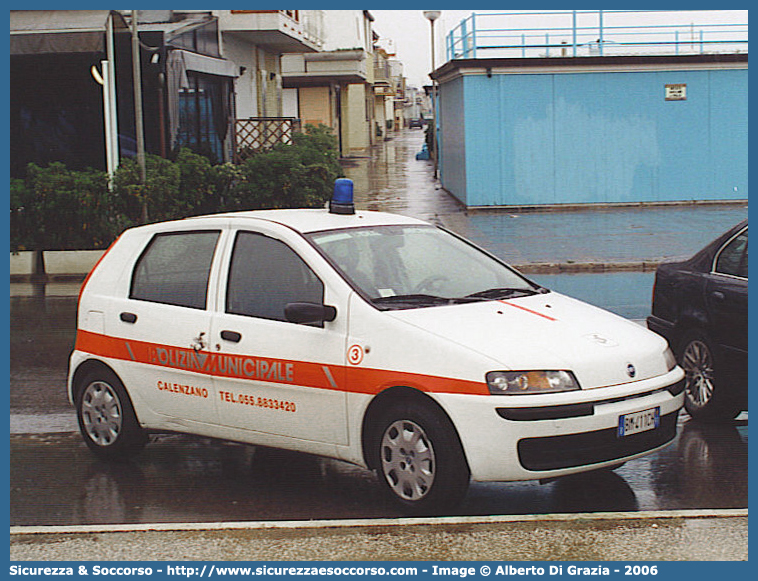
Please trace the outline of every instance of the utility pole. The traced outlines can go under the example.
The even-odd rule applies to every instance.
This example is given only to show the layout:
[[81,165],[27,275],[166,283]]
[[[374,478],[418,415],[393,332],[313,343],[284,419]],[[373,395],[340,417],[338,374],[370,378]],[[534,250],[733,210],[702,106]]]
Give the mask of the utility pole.
[[[438,154],[437,131],[436,93],[436,82],[432,77],[432,131],[433,135],[432,146],[432,153],[434,168],[434,178],[437,179],[438,175]],[[431,29],[431,55],[432,73],[435,69],[435,50],[434,27],[434,22],[441,15],[441,11],[435,10],[423,11],[424,16],[430,21]]]
[[142,224],[147,223],[148,219],[148,209],[146,193],[146,167],[142,99],[141,74],[141,67],[139,43],[138,30],[138,10],[132,10],[132,63],[134,94],[135,126],[136,130],[137,154],[137,160],[139,168],[140,178],[140,182],[142,186]]

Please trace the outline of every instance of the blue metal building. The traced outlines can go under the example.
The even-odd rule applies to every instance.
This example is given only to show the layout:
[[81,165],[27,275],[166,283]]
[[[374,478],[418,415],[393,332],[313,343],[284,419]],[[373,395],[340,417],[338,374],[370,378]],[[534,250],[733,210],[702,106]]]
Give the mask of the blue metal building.
[[468,207],[516,206],[599,203],[619,204],[748,199],[748,58],[746,53],[635,55],[574,56],[564,49],[565,56],[548,58],[453,58],[432,74],[438,84],[439,164],[442,186]]

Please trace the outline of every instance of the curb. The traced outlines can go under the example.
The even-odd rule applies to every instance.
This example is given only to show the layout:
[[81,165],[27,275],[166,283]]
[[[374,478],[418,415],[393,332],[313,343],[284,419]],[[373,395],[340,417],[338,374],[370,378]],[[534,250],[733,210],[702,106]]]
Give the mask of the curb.
[[663,261],[637,261],[635,262],[576,262],[554,263],[539,263],[513,264],[512,267],[524,274],[556,274],[589,273],[628,272],[655,272],[657,268]]
[[231,530],[308,530],[341,529],[392,528],[413,526],[488,525],[531,522],[578,522],[620,520],[630,521],[672,519],[739,518],[748,518],[748,509],[685,510],[589,513],[558,513],[539,515],[516,515],[461,517],[443,517],[345,520],[220,522],[196,523],[157,523],[110,525],[102,525],[10,526],[10,536],[49,535],[67,535],[101,533],[146,532],[216,531]]
[[[524,274],[559,274],[629,272],[654,272],[663,261],[637,261],[635,262],[579,262],[510,264],[514,268]],[[68,274],[57,273],[59,274],[36,275],[30,274],[10,274],[10,283],[32,283],[69,282],[83,282],[88,273]]]
[[660,208],[673,207],[691,207],[748,205],[748,199],[701,200],[630,202],[619,202],[613,203],[599,202],[554,204],[524,205],[476,206],[464,206],[466,212],[472,214],[493,212],[532,213],[572,212],[601,211],[624,209]]

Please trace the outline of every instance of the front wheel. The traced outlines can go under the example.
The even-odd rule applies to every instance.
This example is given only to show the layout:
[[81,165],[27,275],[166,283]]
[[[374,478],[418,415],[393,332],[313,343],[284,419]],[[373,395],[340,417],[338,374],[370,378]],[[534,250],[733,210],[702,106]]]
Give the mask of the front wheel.
[[393,405],[383,413],[379,425],[379,436],[375,444],[378,448],[378,458],[377,469],[381,480],[390,497],[406,511],[414,513],[423,513],[453,506],[459,503],[465,495],[469,482],[470,474],[460,442],[450,421],[443,413],[429,405],[413,402],[404,402]]
[[104,459],[112,460],[125,459],[139,452],[147,442],[147,435],[139,425],[128,395],[122,384],[114,373],[104,369],[88,373],[79,384],[80,388],[76,401],[78,423],[85,442],[92,452]]

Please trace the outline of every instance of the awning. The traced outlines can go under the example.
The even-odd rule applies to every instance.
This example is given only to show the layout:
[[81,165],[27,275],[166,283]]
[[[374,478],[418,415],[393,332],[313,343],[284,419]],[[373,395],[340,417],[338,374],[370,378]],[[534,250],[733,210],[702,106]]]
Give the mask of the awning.
[[[105,52],[105,32],[110,10],[10,10],[10,55],[19,55],[59,53],[90,53]],[[114,18],[114,28],[126,28],[122,18]]]
[[231,61],[182,50],[173,50],[171,56],[183,58],[185,70],[212,75],[231,77],[239,77],[239,66]]

